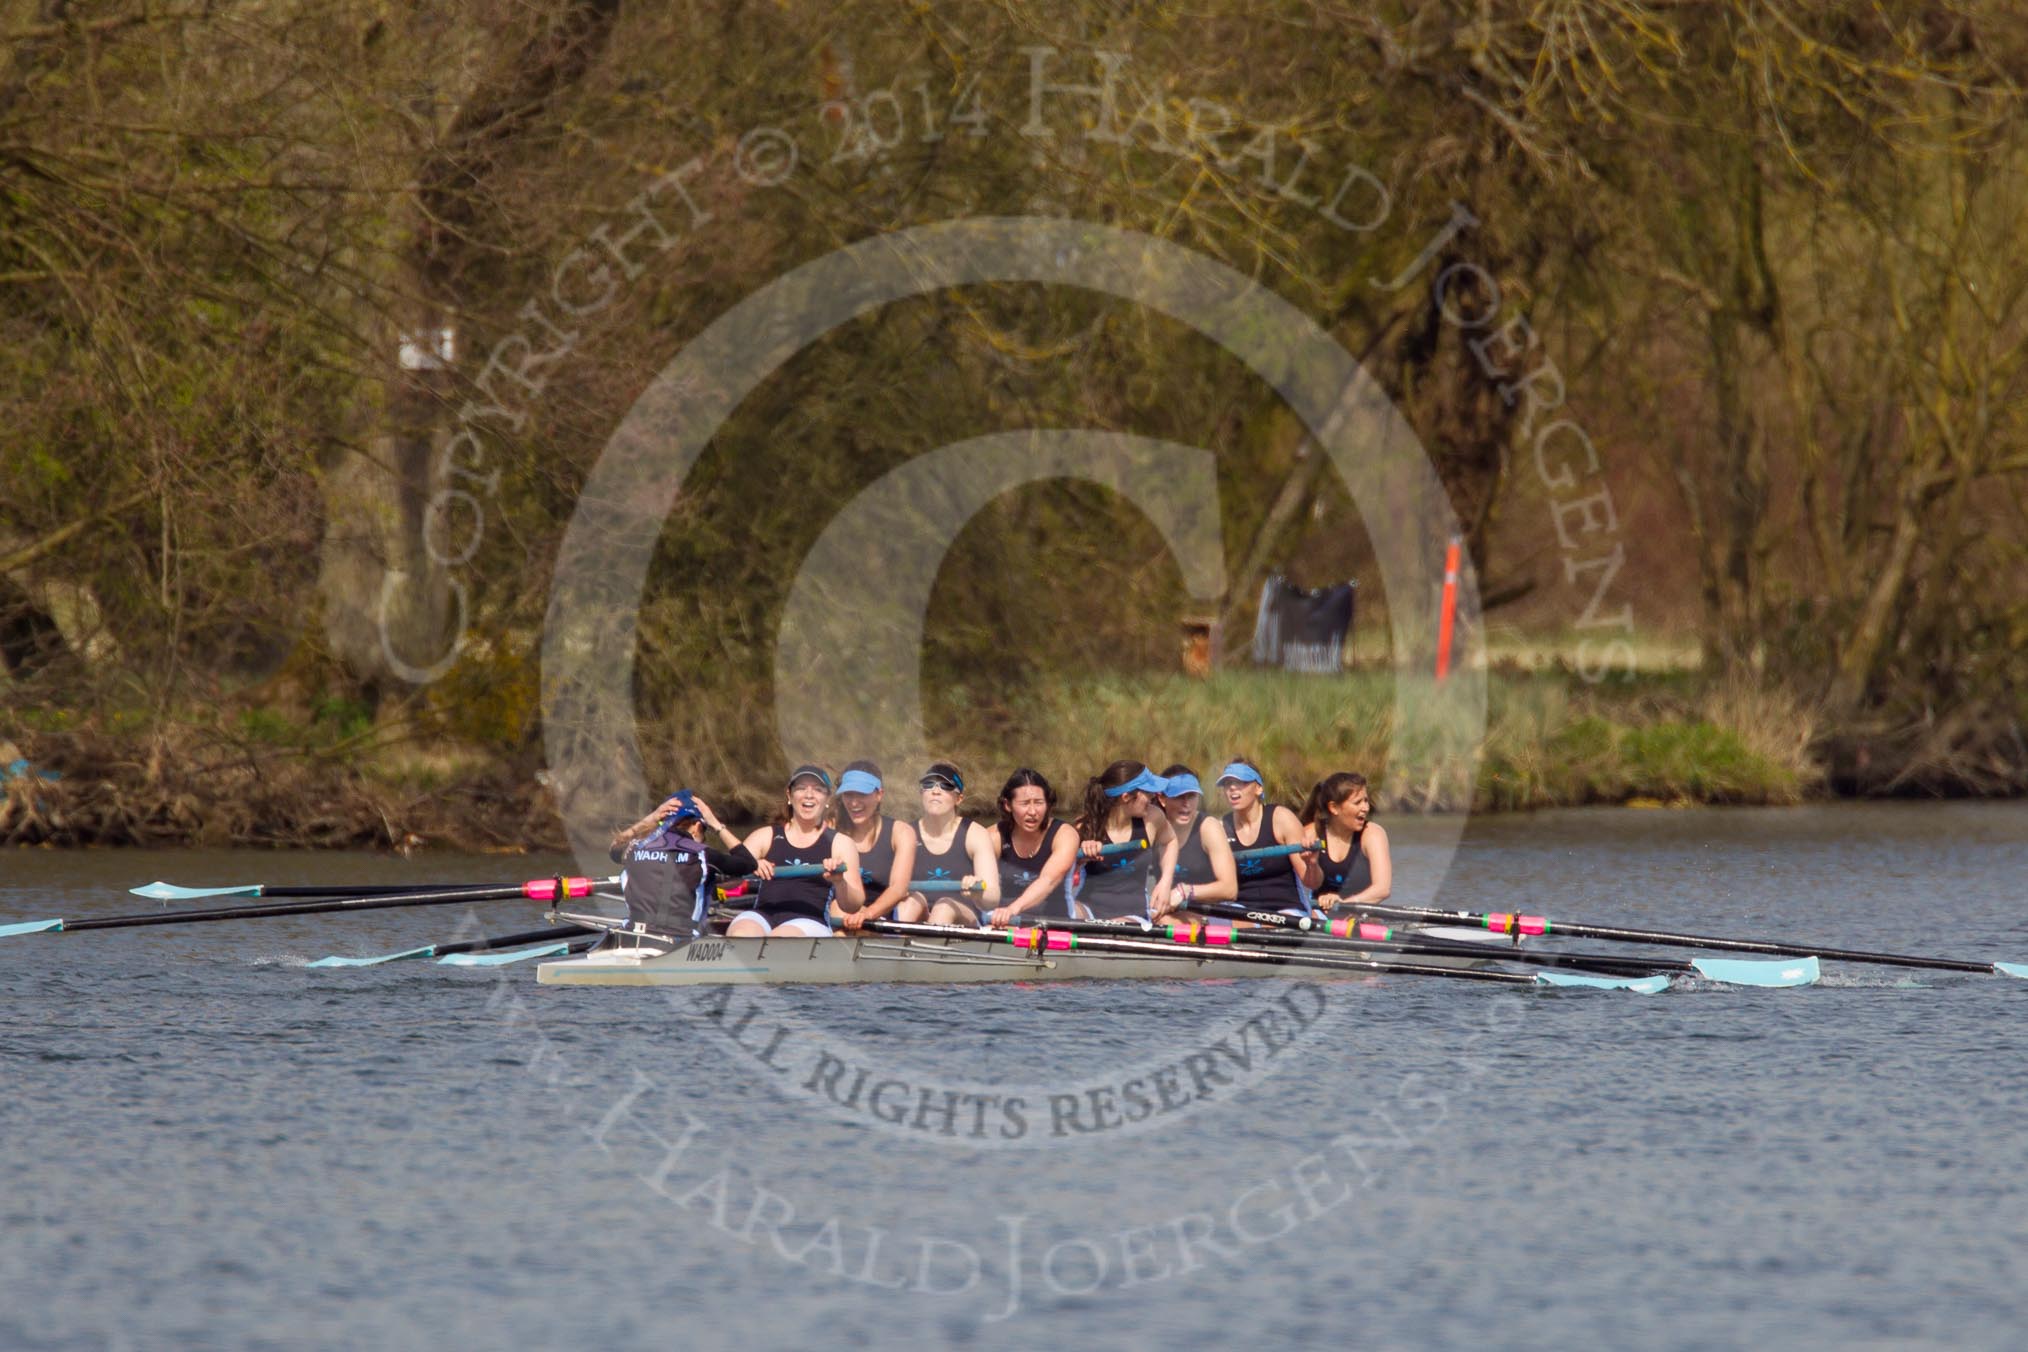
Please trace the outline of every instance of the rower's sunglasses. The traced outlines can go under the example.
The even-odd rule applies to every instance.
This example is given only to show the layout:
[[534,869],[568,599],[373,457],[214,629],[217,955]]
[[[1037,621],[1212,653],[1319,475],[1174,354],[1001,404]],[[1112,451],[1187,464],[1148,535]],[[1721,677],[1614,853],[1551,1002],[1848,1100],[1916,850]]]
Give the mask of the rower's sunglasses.
[[935,788],[951,792],[961,791],[962,785],[942,776],[925,776],[919,783],[919,788],[925,791]]

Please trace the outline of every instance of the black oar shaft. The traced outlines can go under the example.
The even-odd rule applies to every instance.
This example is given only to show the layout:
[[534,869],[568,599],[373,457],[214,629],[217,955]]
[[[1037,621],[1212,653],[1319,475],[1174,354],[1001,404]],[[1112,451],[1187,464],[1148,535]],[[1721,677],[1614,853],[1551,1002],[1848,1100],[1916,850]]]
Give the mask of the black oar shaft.
[[[527,899],[546,901],[553,899],[548,895],[530,897],[528,884],[515,884],[479,890],[460,889],[441,892],[279,903],[274,905],[247,905],[192,911],[158,912],[64,922],[62,932],[139,927],[327,913],[457,904],[463,902]],[[565,880],[574,885],[588,880]]]
[[[318,886],[313,885],[261,886],[260,898],[299,899],[317,898],[322,899],[411,895],[424,889],[416,884],[390,884],[380,885]],[[462,890],[473,892],[493,891],[498,889],[486,884],[445,884],[430,890],[445,893]]]
[[[1324,952],[1367,952],[1413,956],[1450,956],[1592,972],[1618,976],[1636,976],[1660,973],[1694,974],[1694,965],[1684,960],[1598,953],[1534,952],[1493,944],[1480,944],[1410,935],[1386,939],[1338,937],[1312,931],[1303,933],[1300,921],[1292,917],[1252,913],[1236,908],[1207,908],[1218,914],[1230,914],[1262,921],[1262,928],[1232,930],[1228,942],[1214,945],[1221,950],[1237,944]],[[1123,927],[1099,922],[1050,920],[1049,927],[1084,934],[1120,934]],[[1170,926],[1170,942],[1179,947],[1203,949],[1209,947],[1201,935],[1189,940],[1173,933],[1182,926]]]
[[[1781,941],[1749,940],[1658,931],[1647,931],[1560,921],[1545,922],[1545,931],[1564,936],[1673,947],[1754,953],[1778,956],[1814,956],[1822,959],[1867,964],[1993,974],[1994,963],[1843,949]],[[1357,903],[1356,911],[1386,918],[1486,926],[1489,917],[1485,914]]]
[[1420,956],[1451,956],[1520,963],[1527,965],[1592,971],[1612,975],[1644,975],[1656,973],[1692,974],[1695,970],[1689,961],[1657,957],[1647,958],[1599,953],[1538,952],[1485,944],[1412,937],[1370,941],[1266,930],[1241,932],[1240,943],[1323,951],[1357,950]]
[[571,924],[508,935],[439,945],[435,946],[435,956],[440,957],[463,953],[474,953],[504,950],[522,946],[601,934],[602,932],[581,925]]

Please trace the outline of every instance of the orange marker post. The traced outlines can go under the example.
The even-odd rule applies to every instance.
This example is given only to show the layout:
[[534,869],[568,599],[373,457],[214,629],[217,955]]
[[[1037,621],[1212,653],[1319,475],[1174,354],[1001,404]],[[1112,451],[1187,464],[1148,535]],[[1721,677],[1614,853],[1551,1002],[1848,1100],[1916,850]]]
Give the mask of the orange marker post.
[[1435,670],[1436,679],[1441,682],[1447,678],[1451,659],[1456,607],[1461,545],[1460,538],[1453,536],[1448,545],[1440,606],[1438,639]]

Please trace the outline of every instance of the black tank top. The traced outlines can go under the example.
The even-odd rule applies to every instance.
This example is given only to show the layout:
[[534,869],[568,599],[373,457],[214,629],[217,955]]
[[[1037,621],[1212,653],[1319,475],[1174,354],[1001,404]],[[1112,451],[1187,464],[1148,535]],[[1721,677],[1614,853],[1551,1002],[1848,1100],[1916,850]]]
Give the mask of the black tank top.
[[[1289,855],[1280,855],[1264,858],[1237,858],[1238,904],[1255,909],[1277,909],[1302,905],[1295,873]],[[1262,815],[1257,838],[1251,842],[1242,842],[1238,837],[1234,814],[1226,814],[1223,821],[1228,841],[1236,856],[1247,849],[1276,846],[1273,827],[1277,807],[1264,801],[1261,806]]]
[[1337,861],[1330,857],[1327,838],[1327,848],[1318,855],[1323,875],[1318,895],[1331,894],[1346,897],[1357,895],[1373,884],[1370,862],[1362,848],[1364,827],[1353,837],[1347,857]]
[[860,849],[861,865],[865,885],[866,897],[870,901],[886,890],[891,881],[894,859],[893,833],[896,821],[882,815],[873,845]]
[[[1077,897],[1099,920],[1115,919],[1130,915],[1143,916],[1147,914],[1147,879],[1153,856],[1153,849],[1144,847],[1127,853],[1082,861],[1082,883]],[[1150,837],[1146,819],[1134,818],[1129,839],[1133,841],[1149,841]]]
[[622,885],[629,921],[649,932],[682,941],[692,938],[705,918],[708,871],[703,843],[676,831],[663,829],[627,847]]
[[970,862],[968,846],[970,834],[977,826],[970,820],[962,817],[949,845],[942,853],[931,850],[919,827],[912,881],[931,881],[958,880],[967,875]]
[[[771,879],[761,885],[754,908],[772,925],[798,916],[828,923],[827,910],[833,887],[826,876]],[[835,831],[827,826],[812,845],[797,847],[789,844],[785,827],[774,828],[772,839],[765,857],[778,867],[805,865],[820,866],[834,854]]]
[[[1002,904],[1011,904],[1036,881],[1049,861],[1054,841],[1060,831],[1072,829],[1068,823],[1053,819],[1044,827],[1040,844],[1033,855],[1021,856],[1014,847],[1011,829],[1002,843],[999,858]],[[1067,918],[1069,914],[1063,888],[1059,885],[1041,906],[1026,914],[1047,918]]]
[[1204,885],[1215,881],[1215,874],[1202,843],[1201,831],[1206,819],[1200,816],[1193,820],[1182,841],[1175,867],[1174,882]]

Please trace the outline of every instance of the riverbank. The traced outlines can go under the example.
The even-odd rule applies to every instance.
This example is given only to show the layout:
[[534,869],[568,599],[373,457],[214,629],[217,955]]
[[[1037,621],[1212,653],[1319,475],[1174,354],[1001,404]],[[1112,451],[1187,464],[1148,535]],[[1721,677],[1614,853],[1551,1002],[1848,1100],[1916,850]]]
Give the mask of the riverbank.
[[1561,671],[1494,673],[1488,680],[1485,736],[1475,774],[1442,749],[1407,745],[1397,737],[1397,686],[1392,673],[1368,671],[1327,679],[1238,670],[1200,681],[1181,676],[1134,680],[1111,678],[1065,683],[1023,710],[1038,767],[1085,766],[1094,749],[1132,743],[1122,730],[1146,729],[1155,768],[1176,760],[1210,773],[1234,754],[1246,754],[1264,769],[1277,796],[1290,801],[1328,772],[1351,768],[1368,776],[1381,811],[1500,811],[1637,802],[1774,805],[1799,803],[1819,792],[1823,779],[1809,756],[1812,727],[1806,709],[1775,693],[1710,685],[1694,672],[1672,672],[1594,686]]
[[[1475,772],[1438,750],[1395,744],[1396,684],[1388,672],[1355,672],[1329,679],[1237,670],[1202,681],[1178,675],[1070,679],[990,709],[979,692],[946,689],[933,697],[930,719],[952,756],[989,784],[1018,761],[1044,770],[1070,801],[1081,778],[1121,751],[1144,755],[1158,768],[1179,760],[1207,775],[1236,753],[1261,764],[1277,797],[1292,802],[1326,772],[1351,768],[1369,776],[1381,811],[1508,811],[1595,804],[1794,804],[1824,794],[1807,710],[1776,693],[1711,686],[1689,671],[1593,686],[1559,671],[1496,674],[1489,680],[1486,734]],[[563,849],[565,838],[531,752],[464,743],[446,733],[376,727],[355,709],[291,720],[265,707],[194,715],[165,729],[86,719],[35,721],[12,713],[0,727],[0,766],[27,763],[0,784],[0,846],[222,846],[510,851]],[[778,766],[755,754],[756,774],[704,786],[722,801],[759,811],[775,797]],[[987,793],[972,805],[990,811]]]

